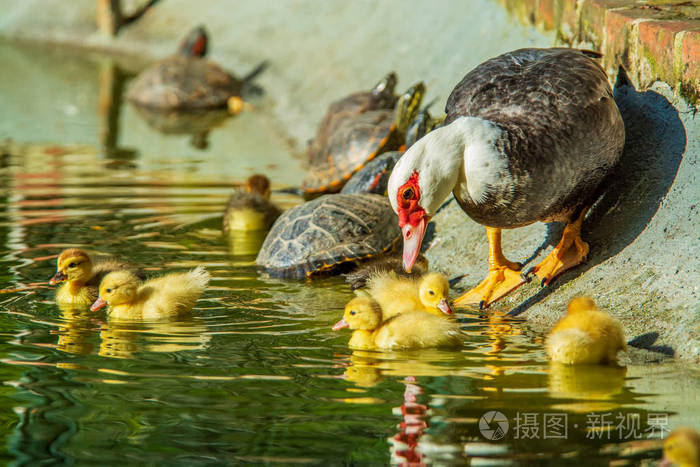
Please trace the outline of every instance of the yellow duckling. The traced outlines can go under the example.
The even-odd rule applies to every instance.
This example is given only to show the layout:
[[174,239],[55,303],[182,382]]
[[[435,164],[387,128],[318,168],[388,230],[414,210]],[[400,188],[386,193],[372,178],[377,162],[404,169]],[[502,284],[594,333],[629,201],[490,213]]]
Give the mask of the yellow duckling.
[[348,344],[351,349],[366,350],[375,350],[412,349],[436,347],[455,347],[461,345],[461,331],[457,322],[419,311],[409,311],[396,315],[382,322],[382,311],[377,302],[367,297],[356,297],[346,304],[343,318],[332,327],[334,331],[345,328],[355,330]]
[[700,467],[700,433],[692,428],[686,427],[682,427],[676,429],[669,434],[664,443],[664,458],[661,464],[662,466],[675,465],[682,467]]
[[567,315],[557,322],[550,332],[546,342],[546,349],[549,357],[552,361],[568,364],[583,364],[616,363],[619,350],[627,350],[623,332],[620,323],[608,314],[599,310],[591,298],[585,297],[576,297],[569,302]]
[[270,202],[270,181],[265,175],[254,174],[247,180],[245,190],[236,190],[230,197],[223,219],[223,232],[238,231],[268,230],[279,216],[281,212],[275,205]]
[[60,283],[64,284],[56,291],[56,300],[60,305],[90,306],[98,296],[98,287],[103,277],[111,272],[121,270],[128,270],[143,279],[142,273],[126,263],[111,259],[93,262],[90,256],[83,249],[71,248],[63,251],[59,256],[57,262],[57,273],[48,281],[51,286]]
[[403,259],[401,255],[383,255],[364,262],[353,271],[345,275],[346,282],[350,284],[351,288],[354,290],[366,287],[369,279],[374,276],[392,271],[402,276],[408,277],[412,279],[416,279],[428,272],[428,261],[425,256],[419,255],[410,273],[405,272],[403,265]]
[[109,317],[114,319],[135,320],[159,319],[178,316],[190,311],[207,286],[210,278],[209,274],[203,267],[199,266],[193,270],[182,273],[173,273],[151,279],[142,283],[137,276],[128,271],[119,271],[108,274],[101,282],[99,290],[99,297],[91,306],[92,311],[98,310],[106,305],[110,306]]
[[449,303],[449,284],[447,278],[442,274],[435,272],[428,273],[417,279],[413,279],[406,277],[401,277],[392,272],[384,272],[372,276],[368,281],[367,293],[379,304],[385,320],[398,314],[413,311],[423,311],[441,316],[444,314],[449,315],[453,313]]

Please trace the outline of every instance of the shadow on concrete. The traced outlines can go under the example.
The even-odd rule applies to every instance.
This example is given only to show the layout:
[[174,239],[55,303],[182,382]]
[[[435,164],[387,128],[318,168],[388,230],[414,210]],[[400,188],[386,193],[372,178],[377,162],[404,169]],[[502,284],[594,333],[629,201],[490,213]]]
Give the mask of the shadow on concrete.
[[652,332],[640,335],[628,341],[628,345],[634,347],[659,353],[670,356],[675,356],[675,351],[671,346],[665,345],[657,346],[653,344],[659,339],[659,332]]
[[[634,241],[650,222],[656,213],[660,204],[672,184],[682,160],[686,145],[686,132],[677,110],[666,98],[654,91],[637,92],[627,78],[625,73],[621,68],[614,90],[614,96],[625,123],[626,140],[622,158],[608,180],[602,195],[592,207],[583,225],[582,237],[590,244],[589,257],[585,263],[569,271],[512,310],[509,314],[515,316],[525,311],[548,296],[562,285],[619,253]],[[532,260],[535,255],[552,243],[554,230],[548,228],[547,239],[528,260]]]

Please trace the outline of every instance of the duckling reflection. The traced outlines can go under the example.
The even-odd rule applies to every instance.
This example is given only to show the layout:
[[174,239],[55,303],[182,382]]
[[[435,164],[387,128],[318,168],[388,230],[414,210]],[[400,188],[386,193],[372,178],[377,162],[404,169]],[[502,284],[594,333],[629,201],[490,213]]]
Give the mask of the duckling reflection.
[[99,355],[109,357],[129,359],[139,352],[148,352],[169,353],[181,351],[204,349],[211,338],[206,334],[207,328],[202,320],[194,318],[143,323],[138,323],[123,321],[111,321],[104,324],[99,334],[100,340]]
[[93,316],[83,306],[64,304],[59,304],[62,322],[58,330],[58,336],[57,349],[68,353],[82,355],[91,354],[94,348],[94,331]]
[[609,411],[619,407],[623,404],[614,397],[622,393],[624,386],[627,369],[623,367],[594,365],[569,365],[551,361],[549,368],[549,380],[548,384],[550,396],[559,399],[573,399],[573,401],[555,405],[558,408],[579,413],[585,413],[597,411]]

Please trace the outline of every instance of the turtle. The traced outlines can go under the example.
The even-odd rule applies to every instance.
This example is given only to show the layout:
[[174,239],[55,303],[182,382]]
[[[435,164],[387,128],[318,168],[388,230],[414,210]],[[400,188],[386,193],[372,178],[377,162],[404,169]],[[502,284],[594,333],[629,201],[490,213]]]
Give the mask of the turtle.
[[375,256],[389,250],[397,243],[401,233],[394,213],[386,196],[368,193],[351,194],[329,194],[301,204],[284,212],[273,225],[262,246],[255,263],[263,267],[271,277],[300,279],[320,273],[338,271],[342,265]]
[[397,101],[395,109],[370,110],[354,116],[341,119],[334,127],[332,132],[328,136],[325,146],[319,151],[310,155],[309,174],[302,183],[301,190],[307,196],[330,192],[338,192],[349,178],[369,161],[381,153],[399,148],[403,143],[406,130],[418,111],[425,91],[425,84],[419,82],[407,90]]
[[383,109],[393,109],[396,103],[395,88],[398,78],[394,72],[390,72],[371,89],[372,90],[354,93],[331,104],[318,127],[316,135],[308,144],[307,157],[310,165],[317,159],[327,144],[329,135],[333,133],[338,124],[344,119],[351,118],[367,111]]
[[404,145],[405,146],[402,150],[390,151],[377,156],[366,164],[349,179],[340,192],[341,193],[360,193],[364,192],[380,194],[385,194],[389,177],[394,166],[403,154],[412,144],[434,128],[439,120],[431,117],[427,108],[423,108],[409,126],[407,130]]
[[221,108],[226,107],[230,98],[239,98],[243,86],[266,68],[265,61],[241,80],[219,66],[205,58],[208,42],[206,30],[202,26],[198,26],[187,35],[181,44],[177,53],[149,67],[138,75],[131,84],[125,98],[137,105],[155,109],[168,110],[187,110]]

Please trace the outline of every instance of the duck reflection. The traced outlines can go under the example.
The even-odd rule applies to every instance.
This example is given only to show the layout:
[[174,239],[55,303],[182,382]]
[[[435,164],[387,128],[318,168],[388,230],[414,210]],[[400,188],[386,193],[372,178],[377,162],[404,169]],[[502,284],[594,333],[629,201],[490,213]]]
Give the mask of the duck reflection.
[[405,387],[403,404],[399,408],[402,419],[399,425],[399,432],[389,439],[391,446],[391,464],[402,466],[419,466],[428,465],[424,462],[425,456],[419,449],[419,441],[428,425],[426,418],[428,410],[428,406],[418,402],[419,395],[423,394],[423,388],[418,385],[415,377],[407,377],[403,380]]
[[624,387],[627,368],[622,367],[595,365],[569,365],[553,362],[549,365],[549,380],[548,385],[550,397],[557,399],[568,399],[572,401],[558,404],[554,407],[577,413],[587,413],[597,411],[610,411],[623,405],[615,396],[620,395]]
[[142,322],[111,320],[103,325],[100,331],[100,338],[99,355],[109,357],[129,359],[134,357],[137,352],[159,352],[166,353],[182,351],[204,349],[211,337],[205,334],[207,328],[201,320],[194,318],[168,321],[148,322]]

